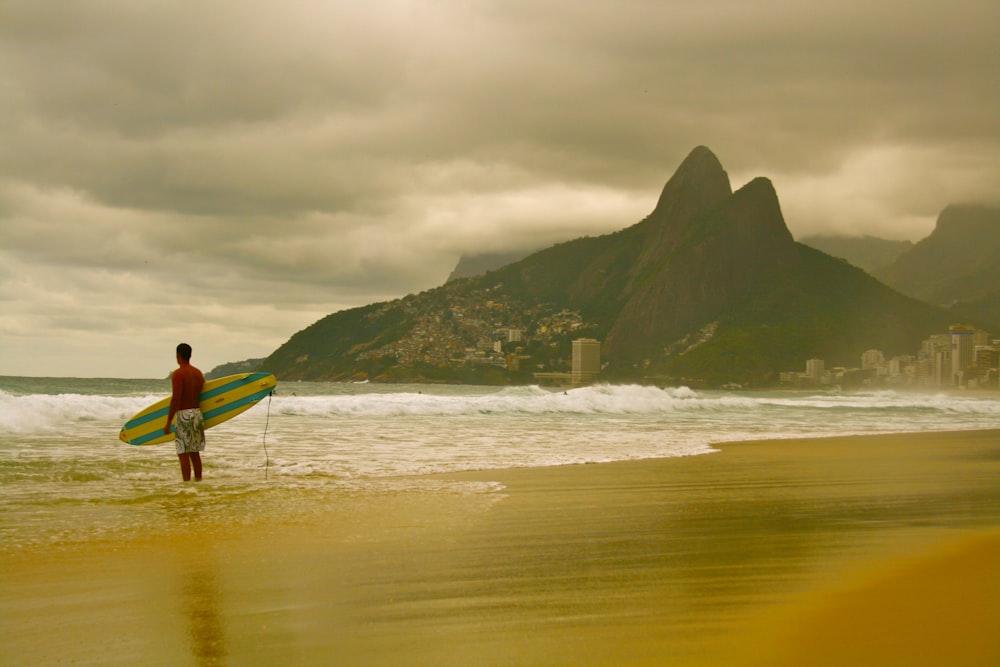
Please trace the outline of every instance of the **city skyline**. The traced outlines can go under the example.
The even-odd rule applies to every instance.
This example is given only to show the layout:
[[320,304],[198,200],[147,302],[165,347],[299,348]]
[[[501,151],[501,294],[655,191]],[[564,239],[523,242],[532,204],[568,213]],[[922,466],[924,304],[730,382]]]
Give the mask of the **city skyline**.
[[941,388],[949,387],[995,389],[1000,385],[1000,338],[995,338],[988,331],[957,324],[950,326],[948,333],[931,334],[914,354],[900,355],[887,359],[880,350],[870,349],[860,354],[860,367],[827,369],[823,359],[807,359],[805,372],[782,371],[781,384],[843,385],[894,386]]

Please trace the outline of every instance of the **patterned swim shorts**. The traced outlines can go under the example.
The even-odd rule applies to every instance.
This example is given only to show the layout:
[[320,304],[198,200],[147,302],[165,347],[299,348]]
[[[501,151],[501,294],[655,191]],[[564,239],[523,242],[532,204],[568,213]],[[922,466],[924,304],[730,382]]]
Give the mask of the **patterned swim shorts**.
[[199,408],[179,410],[175,415],[175,430],[176,450],[178,454],[204,451],[205,443],[203,416]]

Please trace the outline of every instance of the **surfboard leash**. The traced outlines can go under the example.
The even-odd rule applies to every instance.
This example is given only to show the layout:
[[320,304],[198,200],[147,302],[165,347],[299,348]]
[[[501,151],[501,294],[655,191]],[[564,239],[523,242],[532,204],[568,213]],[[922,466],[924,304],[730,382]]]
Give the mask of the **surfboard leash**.
[[269,422],[269,418],[271,402],[271,398],[274,393],[273,389],[268,395],[268,401],[265,424],[262,442],[265,454],[265,481],[268,478],[269,458],[266,446],[266,436]]

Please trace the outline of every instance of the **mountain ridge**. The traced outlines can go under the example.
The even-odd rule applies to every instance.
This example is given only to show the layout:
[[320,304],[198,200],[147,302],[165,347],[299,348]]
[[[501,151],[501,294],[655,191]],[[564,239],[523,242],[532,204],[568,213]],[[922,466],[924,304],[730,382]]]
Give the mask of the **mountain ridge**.
[[[982,274],[1000,276],[1000,208],[983,205],[948,205],[939,215],[934,230],[893,263],[877,273],[885,282],[917,297],[933,302],[947,303],[955,298],[972,290],[978,292],[973,296],[981,296],[992,291],[1000,282],[991,285],[979,283],[975,279]],[[957,288],[955,282],[967,282],[964,288]]]
[[875,273],[876,277],[901,292],[930,303],[946,306],[958,317],[969,319],[982,326],[994,329],[1000,326],[1000,207],[977,204],[954,204],[948,206],[940,213],[934,230],[891,264]]
[[[454,376],[444,370],[465,358],[470,365],[478,362],[466,350],[480,346],[483,359],[498,359],[487,350],[498,331],[523,330],[526,340],[502,347],[533,370],[564,370],[572,338],[585,336],[601,339],[606,378],[634,379],[648,376],[694,378],[709,385],[730,381],[753,384],[776,382],[778,370],[801,367],[808,358],[819,356],[844,365],[872,346],[891,354],[912,353],[925,337],[948,326],[949,313],[893,291],[860,269],[796,242],[786,226],[774,185],[760,176],[733,192],[722,164],[707,147],[698,146],[687,156],[666,183],[651,213],[638,223],[604,236],[583,237],[548,247],[481,276],[460,279],[404,299],[331,314],[295,335],[268,358],[267,367],[288,379],[405,379]],[[505,381],[530,381],[530,374],[509,372]]]
[[516,251],[497,253],[477,253],[461,256],[458,262],[446,280],[446,283],[459,279],[483,275],[487,272],[520,260],[539,249],[528,251]]
[[816,235],[797,239],[803,244],[814,248],[834,257],[842,258],[874,275],[880,270],[890,265],[914,246],[913,242],[905,240],[890,240],[868,235],[860,236]]

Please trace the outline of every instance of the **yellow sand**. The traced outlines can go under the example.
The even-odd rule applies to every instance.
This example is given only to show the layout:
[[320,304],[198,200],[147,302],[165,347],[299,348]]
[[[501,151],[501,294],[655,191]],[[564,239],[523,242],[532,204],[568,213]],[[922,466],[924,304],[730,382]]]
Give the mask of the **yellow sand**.
[[57,544],[28,553],[0,550],[0,665],[47,664],[312,665],[998,665],[1000,656],[1000,430],[724,445],[717,454],[679,459],[456,474],[302,493],[276,485],[267,500],[268,511],[253,513],[239,526],[212,522],[212,493],[200,493],[163,513],[163,524],[123,540]]
[[858,665],[904,666],[979,665],[984,667],[1000,665],[1000,531],[993,530],[950,541],[928,552],[883,563],[819,593],[807,596],[755,619],[732,653],[740,658],[731,664],[777,667],[799,665],[827,666]]

